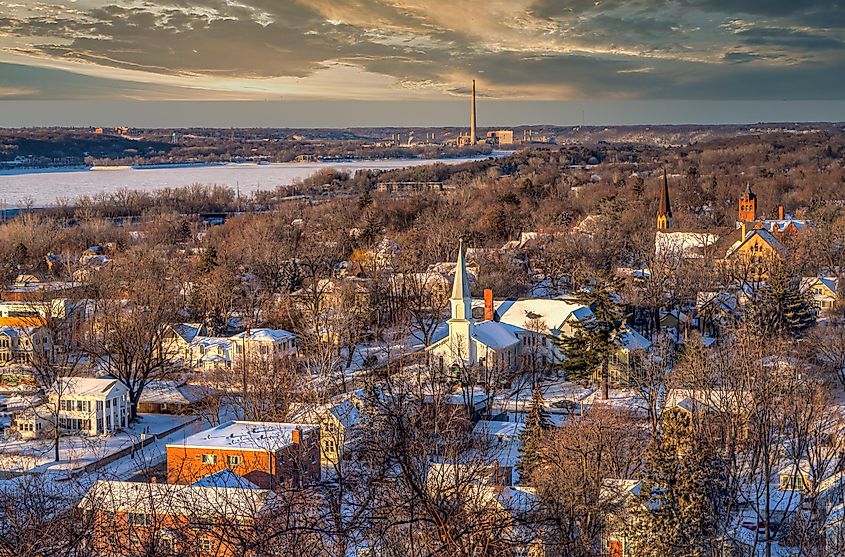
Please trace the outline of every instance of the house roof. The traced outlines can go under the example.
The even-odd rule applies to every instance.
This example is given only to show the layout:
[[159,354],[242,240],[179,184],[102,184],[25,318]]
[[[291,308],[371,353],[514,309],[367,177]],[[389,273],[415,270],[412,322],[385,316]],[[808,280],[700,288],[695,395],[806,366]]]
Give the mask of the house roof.
[[227,488],[254,489],[260,489],[258,486],[242,476],[227,468],[205,477],[192,484],[193,486],[202,487]]
[[801,290],[806,292],[817,284],[821,284],[835,294],[837,293],[838,283],[838,277],[802,277],[800,282]]
[[635,330],[633,328],[626,326],[620,335],[618,344],[624,349],[629,350],[646,350],[650,348],[652,343]]
[[550,334],[557,335],[565,322],[571,317],[579,321],[587,317],[592,313],[588,306],[570,300],[555,298],[550,299],[536,298],[505,300],[495,303],[494,309],[498,315],[498,321],[526,330],[530,330],[534,322],[544,322]]
[[191,404],[201,401],[209,393],[209,389],[197,385],[181,384],[175,381],[152,381],[147,384],[142,393],[139,402],[144,403],[189,404]]
[[60,391],[64,397],[102,397],[107,398],[115,389],[125,391],[126,389],[117,379],[111,378],[69,377],[63,377],[58,379],[59,385],[54,388],[54,391]]
[[231,421],[187,437],[182,443],[167,444],[168,447],[213,448],[230,450],[253,451],[278,451],[293,444],[293,431],[298,429],[304,433],[308,433],[320,429],[317,425],[265,422]]
[[352,401],[348,399],[338,403],[313,404],[305,403],[293,403],[291,406],[291,413],[290,418],[303,422],[318,422],[325,413],[331,414],[346,429],[353,427],[359,423],[362,417],[361,413]]
[[244,517],[252,517],[268,509],[275,497],[270,490],[248,488],[167,484],[98,480],[89,490],[80,502],[79,507],[85,510],[100,510],[122,513],[132,512],[158,515],[199,516],[208,518],[219,517],[229,518]]
[[239,340],[246,338],[256,341],[267,341],[278,342],[290,339],[295,337],[294,333],[281,329],[259,328],[249,329],[249,334],[245,331],[229,337],[232,340]]
[[4,326],[0,328],[0,334],[4,334],[10,337],[25,337],[33,334],[40,327],[32,326]]
[[482,436],[496,437],[503,440],[515,439],[519,437],[525,426],[524,422],[507,422],[487,420],[480,420],[475,426],[473,430],[473,435]]
[[207,349],[213,347],[219,347],[224,350],[228,351],[231,347],[231,340],[223,337],[217,337],[201,336],[197,335],[191,340],[190,345],[193,346],[201,346]]
[[519,343],[518,338],[505,326],[500,323],[493,321],[483,321],[475,325],[473,329],[473,337],[482,344],[494,350],[504,349]]
[[171,327],[173,331],[185,341],[189,343],[195,339],[203,327],[201,323],[179,323]]
[[0,317],[0,327],[38,327],[46,325],[46,320],[40,316],[25,316],[23,317]]

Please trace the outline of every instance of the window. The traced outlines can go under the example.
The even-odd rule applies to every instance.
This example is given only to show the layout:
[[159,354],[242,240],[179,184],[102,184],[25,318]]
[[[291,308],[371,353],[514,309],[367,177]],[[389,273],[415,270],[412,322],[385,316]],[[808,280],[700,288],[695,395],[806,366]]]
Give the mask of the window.
[[145,526],[151,526],[153,522],[151,515],[143,513],[128,513],[128,522],[130,525]]
[[200,538],[199,543],[200,551],[204,553],[211,553],[213,549],[212,548],[212,541],[207,538]]
[[211,465],[216,464],[217,460],[217,456],[213,454],[203,454],[201,458],[202,465],[203,464]]
[[232,467],[236,467],[240,465],[242,461],[242,457],[239,455],[227,455],[226,460],[227,466]]

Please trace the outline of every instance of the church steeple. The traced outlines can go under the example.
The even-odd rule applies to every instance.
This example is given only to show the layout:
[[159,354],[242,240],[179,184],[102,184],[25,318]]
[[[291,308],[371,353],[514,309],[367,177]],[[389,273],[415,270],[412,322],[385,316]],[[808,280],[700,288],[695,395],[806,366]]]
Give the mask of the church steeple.
[[472,320],[472,301],[467,273],[463,245],[461,240],[459,247],[451,298],[450,297],[452,319],[468,320]]
[[453,359],[468,364],[477,364],[477,349],[474,337],[474,330],[475,322],[472,316],[472,301],[466,267],[463,243],[461,242],[459,246],[452,292],[450,299],[451,311],[451,318],[447,321],[449,329],[449,344]]
[[756,221],[757,199],[750,187],[750,183],[747,182],[745,190],[739,199],[738,208],[738,223],[744,223]]
[[668,179],[665,167],[663,168],[663,182],[659,200],[659,208],[657,214],[657,230],[667,230],[671,225],[672,215],[669,194]]

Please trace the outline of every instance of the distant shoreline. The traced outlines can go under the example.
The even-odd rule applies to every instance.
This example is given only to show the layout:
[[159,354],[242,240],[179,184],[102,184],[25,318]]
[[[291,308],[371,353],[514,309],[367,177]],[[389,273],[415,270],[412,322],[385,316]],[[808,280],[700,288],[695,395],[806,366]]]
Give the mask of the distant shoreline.
[[430,160],[434,163],[444,159],[482,159],[510,154],[512,151],[495,150],[490,153],[485,154],[427,157],[394,157],[342,158],[332,159],[324,158],[307,161],[265,162],[258,161],[228,162],[195,162],[173,163],[159,163],[128,165],[83,165],[3,168],[0,165],[0,176],[9,176],[33,174],[71,172],[105,171],[150,170],[158,169],[197,168],[253,166],[305,166],[312,164],[321,166],[334,163],[345,164],[360,162],[401,161],[423,161]]

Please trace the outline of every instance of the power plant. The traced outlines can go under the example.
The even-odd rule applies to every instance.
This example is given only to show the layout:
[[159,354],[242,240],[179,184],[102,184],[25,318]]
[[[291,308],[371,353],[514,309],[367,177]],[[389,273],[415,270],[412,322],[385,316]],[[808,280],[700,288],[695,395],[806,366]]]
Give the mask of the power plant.
[[472,79],[471,96],[470,130],[468,135],[458,135],[456,142],[456,146],[473,146],[481,144],[502,145],[510,145],[514,143],[512,130],[500,130],[487,132],[486,137],[479,139],[477,127],[476,104],[476,81]]

